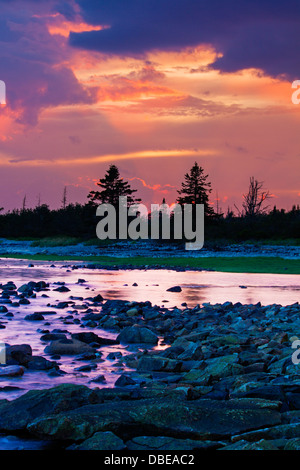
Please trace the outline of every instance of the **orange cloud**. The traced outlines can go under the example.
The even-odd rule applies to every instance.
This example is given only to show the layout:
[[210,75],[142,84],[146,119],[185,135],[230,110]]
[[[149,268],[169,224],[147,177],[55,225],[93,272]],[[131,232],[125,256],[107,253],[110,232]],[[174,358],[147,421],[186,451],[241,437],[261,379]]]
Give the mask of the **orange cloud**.
[[98,88],[97,95],[98,102],[109,101],[119,101],[123,102],[165,96],[183,96],[181,93],[164,86],[157,85],[149,81],[140,80],[136,81],[120,77],[113,82],[112,84],[102,85]]
[[168,193],[170,189],[176,189],[176,187],[172,185],[168,184],[164,184],[164,185],[159,184],[151,185],[146,183],[146,181],[141,178],[137,177],[132,177],[134,178],[129,178],[129,181],[133,181],[136,180],[141,182],[143,186],[154,191],[158,191],[164,193]]
[[212,149],[201,150],[185,149],[180,150],[176,149],[170,150],[149,150],[120,154],[111,154],[77,158],[69,158],[67,159],[61,158],[49,160],[37,160],[39,159],[32,160],[28,159],[16,160],[12,160],[5,158],[0,159],[0,166],[5,166],[13,163],[19,166],[30,166],[34,167],[41,166],[66,166],[85,165],[97,163],[114,162],[124,160],[163,158],[172,158],[193,156],[195,158],[202,156],[213,156],[219,153]]
[[60,19],[54,22],[51,21],[47,26],[48,30],[51,35],[58,35],[63,36],[67,38],[71,32],[77,32],[75,33],[94,31],[99,31],[108,27],[103,26],[94,26],[87,24],[83,22],[78,23],[77,23]]

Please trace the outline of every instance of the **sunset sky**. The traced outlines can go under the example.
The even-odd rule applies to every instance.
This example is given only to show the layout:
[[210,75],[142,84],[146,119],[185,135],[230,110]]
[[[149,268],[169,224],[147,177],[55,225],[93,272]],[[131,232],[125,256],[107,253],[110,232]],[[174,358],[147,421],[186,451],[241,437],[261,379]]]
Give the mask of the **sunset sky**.
[[36,206],[38,199],[52,208],[60,207],[65,185],[69,202],[85,203],[88,192],[96,189],[95,183],[113,162],[118,166],[121,174],[135,188],[145,204],[160,203],[164,197],[169,204],[175,201],[185,174],[196,160],[208,174],[213,190],[209,199],[216,205],[217,194],[222,211],[240,206],[252,175],[274,195],[270,205],[290,209],[295,204],[300,204],[300,106],[291,102],[293,80],[300,79],[300,1],[250,0],[0,0],[0,79],[7,84],[7,106],[0,105],[0,206],[6,209],[21,208],[24,195],[28,207]]

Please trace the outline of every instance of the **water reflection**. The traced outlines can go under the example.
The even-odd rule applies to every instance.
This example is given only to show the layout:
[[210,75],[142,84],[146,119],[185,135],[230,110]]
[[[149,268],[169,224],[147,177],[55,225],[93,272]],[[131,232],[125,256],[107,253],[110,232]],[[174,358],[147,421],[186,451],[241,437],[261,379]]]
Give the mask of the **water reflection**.
[[[0,284],[13,280],[18,287],[26,282],[43,280],[50,283],[50,291],[37,293],[37,298],[32,300],[30,304],[8,308],[15,315],[11,318],[0,313],[0,319],[6,328],[0,330],[0,341],[12,344],[30,344],[34,355],[41,355],[50,359],[44,352],[45,344],[40,339],[43,330],[47,329],[51,331],[56,328],[67,329],[69,333],[77,333],[82,331],[80,324],[65,323],[65,316],[69,314],[79,318],[82,313],[71,305],[67,309],[61,310],[53,308],[53,304],[60,301],[71,300],[69,296],[85,298],[100,294],[106,299],[121,299],[131,301],[151,301],[152,304],[171,308],[175,306],[180,308],[184,302],[190,307],[207,302],[213,303],[222,303],[226,301],[267,305],[275,303],[285,305],[299,301],[299,275],[288,275],[206,272],[181,272],[161,270],[129,270],[117,271],[95,270],[84,268],[72,269],[73,264],[79,266],[79,263],[55,263],[54,267],[51,262],[34,262],[34,267],[29,267],[29,261],[11,260],[0,260]],[[100,347],[102,355],[97,364],[97,369],[87,373],[81,373],[73,369],[86,363],[74,361],[74,357],[62,357],[60,368],[68,373],[63,377],[49,377],[45,371],[26,372],[22,378],[0,379],[0,398],[12,399],[29,389],[51,387],[60,383],[73,382],[95,386],[113,386],[123,369],[119,363],[107,359],[107,355],[112,351],[127,354],[133,349],[119,345]],[[43,322],[32,322],[24,321],[25,315],[42,310],[55,310],[56,314],[46,316]],[[64,281],[71,291],[63,294],[54,290],[58,281]],[[116,334],[98,329],[92,331],[100,336],[115,338]],[[107,380],[104,385],[90,382],[93,378],[103,374]],[[173,286],[181,286],[182,292],[168,292],[167,289]],[[3,387],[21,387],[8,393]],[[78,279],[83,279],[87,282],[78,283]],[[78,300],[74,300],[75,304],[83,304]],[[159,343],[158,348],[166,347]],[[48,298],[41,296],[46,293]]]
[[[228,301],[246,303],[255,303],[260,302],[264,305],[275,303],[287,305],[298,301],[300,288],[299,275],[258,274],[246,273],[198,272],[191,271],[181,272],[163,270],[125,270],[115,271],[82,269],[72,269],[72,266],[81,265],[75,262],[67,264],[62,262],[53,264],[49,262],[34,262],[34,267],[28,267],[29,262],[20,260],[0,260],[0,282],[4,283],[11,279],[18,284],[32,280],[63,281],[72,286],[72,295],[86,295],[88,290],[99,292],[106,299],[125,299],[131,301],[149,301],[160,306],[163,301],[168,301],[173,305],[179,305],[183,302],[187,302],[190,307],[198,303],[208,302],[215,303]],[[182,292],[174,293],[167,292],[168,288],[179,284],[182,288]],[[84,278],[87,282],[81,285],[77,285],[78,278]]]

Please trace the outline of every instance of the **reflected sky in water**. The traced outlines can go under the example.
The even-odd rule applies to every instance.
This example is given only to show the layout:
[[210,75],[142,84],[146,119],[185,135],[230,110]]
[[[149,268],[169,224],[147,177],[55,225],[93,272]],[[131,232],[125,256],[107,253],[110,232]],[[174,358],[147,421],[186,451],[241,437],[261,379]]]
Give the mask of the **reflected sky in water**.
[[[0,313],[0,321],[7,327],[0,330],[0,340],[9,344],[30,344],[34,355],[41,355],[50,359],[44,352],[47,343],[41,342],[42,330],[64,329],[71,333],[91,331],[102,337],[116,338],[117,334],[99,329],[81,328],[79,324],[64,321],[67,314],[80,319],[83,311],[70,307],[66,309],[56,309],[50,306],[62,300],[70,300],[70,296],[86,298],[100,294],[106,299],[122,299],[130,301],[151,301],[152,305],[164,306],[170,308],[186,303],[190,307],[207,302],[213,303],[222,303],[226,301],[246,303],[276,304],[287,305],[299,301],[300,293],[299,276],[293,275],[219,273],[221,272],[180,272],[165,270],[140,270],[116,271],[96,270],[84,268],[72,269],[76,263],[67,263],[33,262],[34,266],[29,268],[29,261],[11,260],[0,260],[0,284],[11,280],[19,287],[26,282],[43,280],[50,283],[50,291],[37,293],[37,298],[31,300],[30,305],[22,305],[18,307],[7,307],[14,315],[11,319]],[[128,369],[117,361],[107,359],[107,355],[111,352],[121,351],[124,356],[139,346],[102,346],[99,350],[102,354],[96,369],[90,372],[79,372],[74,369],[89,362],[75,360],[73,356],[63,356],[58,362],[60,366],[67,374],[61,377],[49,377],[45,371],[26,371],[22,377],[9,379],[0,378],[0,398],[12,399],[30,389],[47,388],[62,383],[69,382],[88,385],[92,387],[113,386],[117,378]],[[34,322],[24,321],[26,314],[44,310],[57,312],[46,316],[44,321]],[[64,281],[71,290],[65,294],[54,291],[57,286],[53,282]],[[100,375],[105,375],[106,383],[101,385],[90,380]],[[166,289],[179,284],[183,290],[178,293],[170,292]],[[12,386],[22,388],[8,392],[2,388],[6,386]],[[75,304],[82,305],[85,301],[75,300]],[[85,283],[78,283],[78,279],[85,279]],[[158,348],[165,347],[159,343]],[[41,296],[46,293],[48,298]]]

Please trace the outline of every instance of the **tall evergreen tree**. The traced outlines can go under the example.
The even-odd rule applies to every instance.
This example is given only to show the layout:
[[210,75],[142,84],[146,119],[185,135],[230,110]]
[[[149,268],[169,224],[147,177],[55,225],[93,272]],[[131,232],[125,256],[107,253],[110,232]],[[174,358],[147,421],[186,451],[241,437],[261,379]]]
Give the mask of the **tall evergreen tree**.
[[211,183],[207,181],[208,175],[204,175],[204,170],[196,161],[189,173],[186,173],[184,179],[181,190],[177,191],[180,196],[177,198],[177,202],[182,205],[185,204],[204,204],[204,212],[205,216],[210,217],[215,216],[214,210],[209,204],[209,194],[212,190],[211,187]]
[[117,208],[119,203],[119,197],[123,196],[127,196],[127,202],[129,206],[135,203],[139,203],[141,200],[134,197],[133,194],[138,191],[131,188],[129,183],[121,178],[118,168],[112,164],[107,171],[104,177],[97,182],[97,185],[102,189],[99,191],[92,191],[88,194],[88,198],[92,204],[96,203],[97,204],[108,203],[112,205]]

